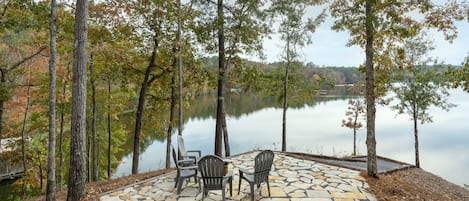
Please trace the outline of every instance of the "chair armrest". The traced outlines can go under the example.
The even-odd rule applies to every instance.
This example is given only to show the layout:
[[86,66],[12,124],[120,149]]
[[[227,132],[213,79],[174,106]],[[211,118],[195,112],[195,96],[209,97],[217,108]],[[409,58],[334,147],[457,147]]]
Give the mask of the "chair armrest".
[[243,169],[239,169],[239,173],[242,174],[246,174],[253,175],[254,173],[254,172],[247,170]]
[[183,167],[180,167],[181,170],[196,170],[199,168],[196,166],[187,166]]
[[187,153],[198,153],[198,157],[201,157],[201,150],[186,150]]
[[177,163],[179,166],[183,166],[192,165],[194,164],[194,160],[190,159],[181,159],[183,160],[178,160]]

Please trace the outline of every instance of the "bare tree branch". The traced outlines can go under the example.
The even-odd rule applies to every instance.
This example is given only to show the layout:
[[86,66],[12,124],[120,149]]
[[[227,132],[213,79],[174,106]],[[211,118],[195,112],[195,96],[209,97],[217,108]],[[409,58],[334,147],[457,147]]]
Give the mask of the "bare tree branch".
[[31,55],[14,64],[10,67],[5,70],[7,72],[11,71],[17,68],[24,63],[29,60],[33,58],[38,55],[48,47],[49,46],[45,46],[41,47],[38,51]]

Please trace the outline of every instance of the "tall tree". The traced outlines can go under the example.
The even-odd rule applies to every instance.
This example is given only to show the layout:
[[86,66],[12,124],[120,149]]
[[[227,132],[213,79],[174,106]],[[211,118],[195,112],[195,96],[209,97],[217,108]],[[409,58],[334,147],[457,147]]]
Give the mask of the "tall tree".
[[216,118],[215,141],[215,147],[214,154],[221,157],[222,155],[222,136],[223,132],[222,128],[223,120],[225,117],[223,113],[224,95],[224,89],[226,73],[225,64],[225,54],[224,21],[224,7],[223,0],[218,0],[217,7],[217,22],[218,48],[218,77],[217,100],[217,109]]
[[[226,115],[223,96],[225,88],[230,85],[226,83],[226,79],[230,66],[236,66],[240,64],[239,54],[250,54],[257,53],[262,56],[262,42],[263,36],[270,32],[269,23],[266,17],[266,9],[265,5],[267,1],[263,0],[231,1],[205,1],[199,0],[201,15],[195,19],[195,26],[194,31],[199,42],[204,45],[207,52],[214,53],[218,53],[217,94],[217,112],[215,134],[215,148],[214,153],[218,155],[222,155],[223,142],[225,142],[225,154],[230,155],[228,136],[228,131],[226,121]],[[217,35],[216,39],[213,35]]]
[[46,200],[51,201],[55,200],[56,182],[55,176],[56,168],[55,158],[56,138],[56,51],[57,47],[56,38],[57,33],[56,22],[56,16],[57,4],[56,0],[52,0],[50,5],[51,9],[50,30],[50,47],[49,70],[49,79],[50,84],[49,89],[49,145],[48,160]]
[[406,49],[408,53],[405,59],[409,65],[397,73],[396,80],[400,85],[393,85],[391,88],[395,93],[398,103],[391,108],[397,110],[398,114],[408,114],[413,122],[415,153],[415,164],[417,168],[421,167],[419,156],[419,150],[418,123],[422,124],[432,122],[432,117],[429,111],[432,106],[446,110],[456,106],[448,102],[449,93],[446,88],[446,80],[444,79],[443,70],[438,69],[438,65],[431,67],[427,64],[433,60],[426,58],[426,54],[432,49],[431,43],[420,38],[412,39],[406,42]]
[[[388,76],[379,76],[377,81],[375,78],[375,71],[381,73],[396,65],[389,50],[398,47],[404,39],[415,36],[425,27],[434,27],[443,32],[448,40],[454,39],[457,33],[453,24],[454,20],[461,20],[462,12],[459,5],[454,0],[446,2],[445,5],[438,6],[433,4],[430,0],[396,2],[392,1],[360,0],[334,0],[330,8],[332,16],[336,19],[332,28],[337,31],[349,31],[351,37],[347,45],[358,45],[365,49],[365,66],[367,117],[367,168],[369,176],[377,177],[376,145],[375,130],[375,111],[376,113],[375,100],[377,95],[375,90],[381,89]],[[410,14],[418,12],[425,16],[423,20],[419,20],[415,18],[415,14]],[[379,65],[375,69],[375,62]],[[399,54],[405,53],[403,50]]]
[[92,179],[93,181],[97,181],[99,176],[98,174],[99,170],[98,161],[99,155],[98,146],[98,142],[96,128],[96,112],[97,107],[96,94],[96,86],[95,77],[94,62],[93,53],[91,53],[90,58],[90,66],[89,64],[90,70],[90,83],[91,87],[92,105],[91,128],[92,140],[92,174]]
[[310,0],[277,0],[272,2],[272,15],[279,18],[280,22],[280,26],[278,31],[283,41],[285,41],[284,51],[285,51],[283,59],[285,66],[285,70],[283,86],[283,92],[282,97],[283,101],[282,126],[282,146],[281,151],[286,152],[286,114],[288,106],[288,98],[287,100],[289,70],[290,70],[299,56],[298,52],[298,48],[306,45],[311,44],[311,35],[319,24],[324,21],[325,15],[325,11],[323,11],[315,18],[304,19],[305,9],[309,6],[318,5],[324,1],[318,0],[312,1]]
[[88,0],[76,0],[76,7],[75,15],[74,36],[73,63],[72,92],[72,115],[70,155],[70,163],[69,170],[67,200],[72,201],[78,201],[85,197],[86,192],[85,185],[86,163],[85,159],[86,155],[86,97],[86,68],[87,56],[86,52],[87,34],[88,4]]

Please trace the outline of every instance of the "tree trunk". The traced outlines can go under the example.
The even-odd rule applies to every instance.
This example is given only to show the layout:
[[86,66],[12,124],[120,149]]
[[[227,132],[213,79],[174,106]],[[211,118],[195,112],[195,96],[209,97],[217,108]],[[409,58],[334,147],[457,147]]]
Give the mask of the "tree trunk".
[[107,114],[107,121],[108,139],[108,144],[107,157],[108,161],[107,172],[107,179],[109,180],[111,176],[111,144],[112,140],[111,125],[111,113],[110,115],[111,109],[111,81],[109,77],[108,80],[108,84],[107,82],[108,88],[108,101],[107,105],[108,109]]
[[413,111],[414,128],[415,146],[415,163],[417,168],[420,168],[419,152],[419,148],[418,131],[418,118],[417,116],[418,112],[415,101],[413,104]]
[[357,154],[356,140],[357,132],[357,125],[359,114],[358,110],[359,112],[360,103],[358,99],[355,106],[355,112],[353,128],[354,139],[352,140],[354,140],[353,151],[353,156],[356,156]]
[[288,106],[287,98],[288,84],[288,80],[290,64],[290,37],[288,32],[287,39],[287,48],[286,52],[287,56],[287,64],[285,68],[284,86],[283,89],[283,105],[282,124],[282,149],[281,147],[282,152],[286,152],[286,114]]
[[218,28],[218,38],[219,64],[218,62],[219,68],[218,84],[217,97],[217,111],[216,124],[215,143],[215,147],[214,154],[221,157],[222,155],[222,134],[223,114],[224,94],[225,70],[224,59],[225,61],[224,32],[224,19],[223,4],[223,0],[218,0],[217,6],[218,12],[217,10]]
[[[175,117],[174,119],[175,114],[176,100],[176,80],[177,72],[173,70],[172,74],[171,83],[171,95],[170,112],[169,123],[167,132],[166,157],[166,161],[165,166],[166,168],[170,168],[171,163],[170,159],[171,155],[171,137],[175,121]],[[176,60],[173,64],[174,68],[176,67]]]
[[[4,102],[5,102],[3,97],[0,97],[0,143],[1,145],[2,136],[2,132],[3,118],[3,114]],[[1,68],[0,70],[1,75],[0,82],[0,89],[6,88],[6,80],[4,72]]]
[[47,180],[46,201],[51,201],[55,200],[56,183],[55,176],[56,167],[55,159],[56,137],[56,26],[55,22],[56,18],[56,10],[57,4],[56,0],[51,0],[51,9],[50,32],[50,51],[49,70],[50,76],[49,99],[49,146],[47,176]]
[[87,140],[87,149],[86,147],[87,155],[87,163],[86,161],[87,167],[87,181],[88,183],[91,182],[92,178],[92,145],[92,141],[91,136],[88,135],[86,138]]
[[145,102],[145,97],[147,89],[149,85],[150,76],[153,69],[155,65],[156,53],[158,45],[157,38],[155,35],[154,40],[154,45],[152,53],[148,67],[146,69],[144,80],[143,80],[139,96],[139,100],[136,115],[136,120],[134,140],[133,154],[132,169],[132,174],[137,174],[138,172],[139,161],[140,147],[140,140],[142,124],[143,115]]
[[225,107],[223,103],[222,107],[223,105],[222,113],[223,111],[222,121],[223,125],[222,123],[223,136],[225,151],[225,157],[229,157],[231,155],[230,152],[230,148],[228,135],[226,119],[226,116]]
[[73,62],[72,95],[72,109],[71,132],[70,157],[69,173],[67,199],[69,201],[79,201],[86,195],[85,183],[86,159],[85,161],[86,153],[86,99],[87,95],[86,88],[86,53],[87,31],[88,5],[88,0],[77,0],[76,5],[74,33],[74,57]]
[[368,176],[377,177],[376,145],[375,132],[375,105],[374,82],[374,77],[373,56],[374,52],[373,47],[374,36],[373,15],[373,11],[372,4],[373,0],[367,0],[366,3],[366,42],[366,49],[365,47],[366,55],[366,93],[367,115],[367,137],[366,141],[367,147],[367,166]]
[[[25,145],[26,141],[25,136],[25,131],[27,116],[29,111],[30,99],[30,84],[28,84],[27,89],[26,95],[27,97],[26,101],[26,105],[21,132],[22,139],[21,140],[22,160],[23,166],[23,170],[25,174],[23,177],[22,188],[23,198],[25,198],[26,194],[26,181],[27,181],[26,177],[27,169],[26,154]],[[41,182],[42,180],[42,173],[41,175]],[[30,75],[28,79],[31,79]],[[40,164],[40,159],[39,162]]]
[[92,141],[92,171],[93,169],[92,179],[93,181],[97,181],[99,176],[98,173],[98,143],[96,129],[96,86],[94,76],[94,67],[93,54],[91,54],[90,57],[90,80],[92,95],[92,117],[91,121]]
[[65,106],[66,92],[67,78],[70,72],[69,70],[70,62],[67,66],[66,72],[66,76],[63,81],[62,94],[61,112],[60,121],[59,141],[59,147],[58,145],[59,151],[59,172],[57,180],[58,180],[58,191],[62,190],[64,166],[63,161],[64,163],[63,148],[63,140],[64,124]]
[[[182,137],[184,121],[183,120],[183,96],[182,92],[183,82],[183,68],[182,63],[183,65],[182,52],[182,30],[183,26],[182,17],[182,9],[181,0],[178,0],[178,31],[177,35],[178,45],[178,99],[179,97],[178,106],[178,135]],[[178,156],[181,157],[181,153],[178,149]]]

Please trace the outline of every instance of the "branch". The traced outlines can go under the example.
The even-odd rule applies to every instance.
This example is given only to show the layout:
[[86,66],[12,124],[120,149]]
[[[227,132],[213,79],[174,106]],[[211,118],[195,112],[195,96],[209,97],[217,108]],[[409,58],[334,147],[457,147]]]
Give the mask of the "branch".
[[8,1],[4,7],[2,12],[1,15],[0,20],[0,22],[1,24],[6,13],[7,9],[8,8],[10,3],[12,2],[10,1]]
[[154,75],[153,75],[149,81],[148,79],[148,83],[147,81],[148,85],[149,85],[157,79],[170,72],[172,71],[168,68],[165,68],[160,74]]
[[24,63],[29,60],[33,58],[38,55],[48,47],[46,46],[42,46],[44,47],[41,47],[38,51],[31,55],[27,57],[16,63],[7,69],[6,68],[6,72],[12,71],[13,70],[17,68]]

